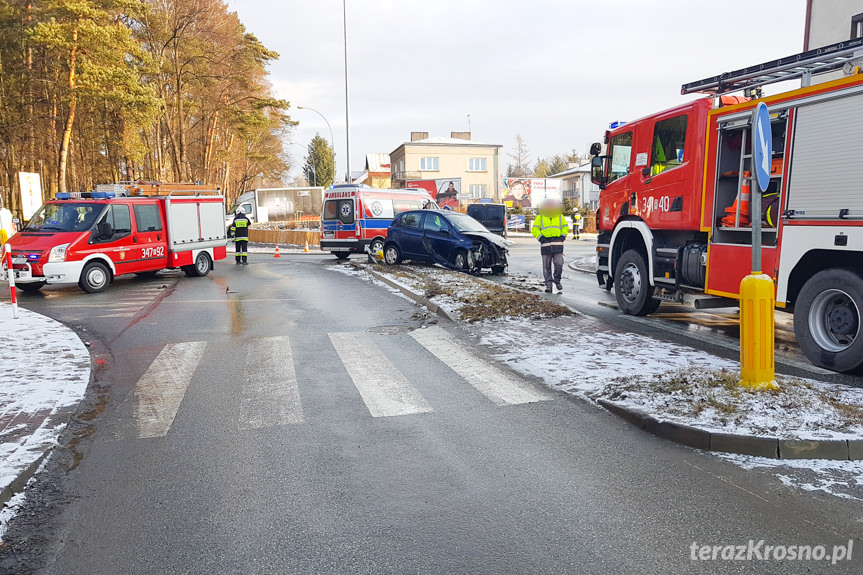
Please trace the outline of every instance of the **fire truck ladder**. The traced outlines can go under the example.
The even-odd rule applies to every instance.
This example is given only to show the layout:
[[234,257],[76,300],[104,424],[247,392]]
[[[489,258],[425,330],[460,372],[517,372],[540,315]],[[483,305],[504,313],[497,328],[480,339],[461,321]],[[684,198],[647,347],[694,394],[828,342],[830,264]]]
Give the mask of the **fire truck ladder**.
[[681,94],[701,93],[718,95],[800,78],[804,87],[811,84],[811,75],[841,69],[856,58],[863,57],[863,37],[850,40],[830,45],[764,63],[685,84],[681,87]]

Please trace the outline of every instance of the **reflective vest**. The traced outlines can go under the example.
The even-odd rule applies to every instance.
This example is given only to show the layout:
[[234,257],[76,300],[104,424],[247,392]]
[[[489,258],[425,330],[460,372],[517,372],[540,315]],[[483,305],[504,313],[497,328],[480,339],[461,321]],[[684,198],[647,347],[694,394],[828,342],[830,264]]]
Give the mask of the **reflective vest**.
[[251,223],[247,216],[241,214],[236,216],[230,228],[230,235],[236,239],[243,240],[247,240],[249,236],[249,228]]
[[541,253],[545,254],[550,253],[559,253],[563,252],[563,243],[570,230],[569,226],[566,221],[565,217],[562,215],[551,216],[539,215],[534,221],[531,230],[532,235],[539,240],[542,246]]

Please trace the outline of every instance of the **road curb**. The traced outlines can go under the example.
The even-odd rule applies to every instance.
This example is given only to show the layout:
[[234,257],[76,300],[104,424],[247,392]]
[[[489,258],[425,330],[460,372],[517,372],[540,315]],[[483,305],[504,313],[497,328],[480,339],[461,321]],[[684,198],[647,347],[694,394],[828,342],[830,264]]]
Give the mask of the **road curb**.
[[[84,361],[84,351],[86,351],[87,363],[86,373],[82,372],[81,382],[87,381],[80,398],[75,403],[59,406],[55,405],[51,408],[53,413],[40,424],[30,435],[27,440],[22,437],[20,441],[22,446],[37,431],[49,423],[54,427],[65,426],[72,420],[82,401],[86,398],[87,390],[94,381],[93,358],[92,351],[75,330],[59,321],[39,313],[26,309],[26,313],[35,315],[53,324],[57,324],[74,336],[80,344],[81,360]],[[15,476],[0,490],[0,509],[12,498],[25,490],[28,483],[36,474],[43,463],[57,445],[62,434],[61,430],[50,442],[46,442],[44,446],[28,446],[27,448],[36,458],[24,467],[10,470],[9,477]],[[71,364],[67,362],[65,370],[67,377]],[[0,303],[0,311],[9,304]],[[56,378],[62,382],[69,383],[68,379]]]
[[863,440],[796,440],[738,435],[708,431],[688,425],[658,420],[647,414],[604,399],[599,399],[595,401],[605,409],[641,429],[661,438],[706,451],[756,456],[777,459],[863,460]]
[[24,469],[8,484],[0,492],[0,509],[14,496],[24,490],[30,479],[34,476],[52,448],[53,447],[49,447],[42,453],[43,454]]
[[352,266],[368,273],[378,280],[393,288],[398,290],[404,295],[419,305],[427,307],[430,311],[451,322],[455,321],[445,310],[425,297],[412,291],[404,286],[392,280],[359,262],[348,262]]

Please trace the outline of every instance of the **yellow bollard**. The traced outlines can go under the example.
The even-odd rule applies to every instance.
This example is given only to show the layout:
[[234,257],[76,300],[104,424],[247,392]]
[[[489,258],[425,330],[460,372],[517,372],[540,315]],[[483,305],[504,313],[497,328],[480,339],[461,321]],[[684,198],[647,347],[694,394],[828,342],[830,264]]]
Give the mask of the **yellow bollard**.
[[774,298],[775,288],[773,280],[767,274],[753,273],[742,279],[740,286],[740,333],[741,379],[740,384],[751,389],[764,390],[778,389],[775,382],[774,336]]

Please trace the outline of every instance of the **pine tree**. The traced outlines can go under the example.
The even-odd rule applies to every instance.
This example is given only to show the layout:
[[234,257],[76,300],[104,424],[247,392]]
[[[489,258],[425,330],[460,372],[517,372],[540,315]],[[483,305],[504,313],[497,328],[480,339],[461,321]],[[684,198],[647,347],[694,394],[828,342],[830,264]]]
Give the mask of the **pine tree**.
[[308,145],[308,154],[303,170],[303,175],[307,181],[311,182],[313,186],[317,186],[328,187],[333,184],[335,175],[335,166],[334,151],[326,139],[317,134]]

